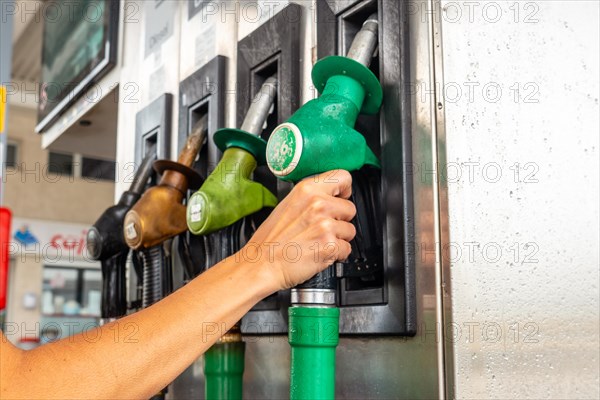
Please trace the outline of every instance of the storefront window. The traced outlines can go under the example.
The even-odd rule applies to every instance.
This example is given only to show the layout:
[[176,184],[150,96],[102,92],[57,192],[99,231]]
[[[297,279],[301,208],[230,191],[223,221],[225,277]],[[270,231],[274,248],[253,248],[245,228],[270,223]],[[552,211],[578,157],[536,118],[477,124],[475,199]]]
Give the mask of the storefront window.
[[98,325],[100,313],[100,305],[102,277],[100,270],[68,267],[45,266],[43,271],[42,316],[40,338],[42,342],[47,342],[60,339],[73,334],[88,330]]
[[100,306],[101,294],[102,276],[101,271],[86,269],[83,272],[82,299],[82,303],[84,306],[83,310],[89,315],[100,316]]

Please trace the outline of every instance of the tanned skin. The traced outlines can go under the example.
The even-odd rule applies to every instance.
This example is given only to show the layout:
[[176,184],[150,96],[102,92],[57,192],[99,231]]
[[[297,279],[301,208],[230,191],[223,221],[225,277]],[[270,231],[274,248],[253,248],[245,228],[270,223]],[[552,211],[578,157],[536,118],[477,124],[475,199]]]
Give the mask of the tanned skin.
[[[241,251],[217,264],[174,293],[148,308],[98,328],[94,331],[69,337],[28,351],[21,350],[11,344],[4,335],[0,334],[0,399],[147,399],[169,384],[258,302],[274,292],[293,287],[307,280],[337,260],[344,260],[350,253],[350,242],[357,232],[350,222],[357,211],[349,199],[351,192],[351,175],[341,170],[318,175],[300,182],[271,214]],[[283,251],[285,244],[292,244],[299,254],[287,248],[293,257]]]

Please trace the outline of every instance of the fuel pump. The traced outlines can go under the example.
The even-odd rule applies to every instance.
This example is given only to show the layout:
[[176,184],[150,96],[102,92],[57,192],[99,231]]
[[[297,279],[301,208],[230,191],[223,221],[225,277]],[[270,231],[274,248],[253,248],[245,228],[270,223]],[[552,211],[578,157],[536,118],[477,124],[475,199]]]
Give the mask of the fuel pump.
[[159,184],[146,191],[139,200],[125,216],[124,227],[124,236],[127,244],[131,249],[140,250],[142,255],[144,282],[142,306],[147,307],[159,300],[170,291],[169,285],[170,279],[168,268],[163,268],[162,262],[164,258],[165,249],[170,244],[165,242],[186,230],[185,215],[185,207],[182,203],[185,195],[189,187],[199,187],[202,182],[200,175],[191,167],[205,139],[206,131],[206,120],[204,119],[197,123],[180,154],[177,162],[166,160],[158,160],[154,162],[154,168],[162,177]]
[[140,198],[153,171],[151,167],[157,156],[154,145],[143,160],[137,172],[129,189],[122,194],[117,204],[107,209],[87,232],[87,248],[92,259],[101,261],[103,286],[102,290],[101,315],[104,323],[125,315],[127,310],[125,273],[126,269],[126,262],[129,251],[128,247],[123,236],[123,222],[126,214]]
[[[219,231],[266,207],[276,207],[277,197],[260,184],[251,180],[251,176],[258,164],[265,164],[265,154],[266,142],[259,137],[272,106],[277,89],[277,79],[271,76],[265,82],[252,102],[240,129],[220,129],[214,135],[214,141],[218,148],[223,151],[223,157],[213,172],[206,180],[202,186],[189,200],[187,211],[187,221],[189,229],[195,234],[204,235]],[[242,388],[245,346],[238,323],[226,333],[205,353],[206,399],[213,400],[233,400],[242,398]],[[230,233],[226,239],[232,244],[240,241]],[[238,250],[235,246],[229,245],[229,255]]]
[[[172,291],[171,251],[171,239],[186,230],[185,207],[182,203],[187,192],[188,188],[198,188],[202,182],[201,176],[191,167],[205,140],[207,123],[206,117],[195,125],[192,133],[188,138],[176,162],[168,160],[156,160],[153,165],[157,173],[162,175],[159,185],[149,188],[125,216],[123,232],[127,245],[131,248],[139,251],[141,255],[143,274],[142,307],[146,308],[160,300]],[[164,399],[166,389],[157,394],[153,399]]]
[[[286,122],[276,128],[268,140],[266,157],[269,168],[278,178],[289,181],[298,181],[304,178],[333,169],[357,170],[366,165],[379,168],[380,164],[364,138],[354,127],[359,113],[376,114],[382,103],[383,91],[377,78],[368,68],[378,43],[378,21],[375,13],[368,18],[354,40],[346,57],[332,56],[320,60],[313,68],[312,77],[315,87],[322,93],[320,97],[305,104]],[[334,269],[330,267],[310,280],[292,290],[289,312],[289,342],[291,346],[291,374],[290,399],[333,399],[335,395],[335,353],[339,340],[339,310],[336,306],[336,293],[337,283]]]

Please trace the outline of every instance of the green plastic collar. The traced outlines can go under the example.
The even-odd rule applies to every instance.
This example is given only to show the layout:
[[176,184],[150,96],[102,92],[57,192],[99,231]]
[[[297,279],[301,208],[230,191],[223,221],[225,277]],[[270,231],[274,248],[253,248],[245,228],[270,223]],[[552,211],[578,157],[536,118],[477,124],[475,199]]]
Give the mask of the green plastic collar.
[[252,154],[257,161],[259,165],[265,165],[266,161],[265,157],[266,141],[261,138],[239,129],[227,128],[217,130],[213,137],[213,141],[222,152],[231,147],[237,147],[245,150]]
[[351,77],[357,81],[364,87],[366,96],[360,112],[366,114],[376,114],[380,109],[383,99],[383,91],[379,81],[372,71],[365,66],[354,60],[340,56],[329,56],[317,62],[314,66],[312,72],[312,80],[319,93],[323,92],[330,78],[339,75]]

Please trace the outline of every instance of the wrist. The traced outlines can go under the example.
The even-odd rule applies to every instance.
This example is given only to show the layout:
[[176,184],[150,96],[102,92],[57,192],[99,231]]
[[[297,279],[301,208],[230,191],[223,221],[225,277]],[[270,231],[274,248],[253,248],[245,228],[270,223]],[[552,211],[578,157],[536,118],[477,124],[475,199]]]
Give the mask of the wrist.
[[281,290],[280,273],[275,259],[271,251],[266,251],[260,243],[252,242],[248,242],[242,249],[232,256],[238,266],[245,271],[247,276],[252,280],[252,284],[258,289],[261,300],[280,290]]
[[263,255],[258,244],[254,243],[249,243],[231,257],[239,270],[243,271],[244,275],[247,279],[248,284],[255,288],[259,301],[280,290],[279,275],[275,272],[279,270],[275,265],[275,261]]

